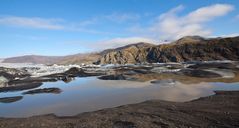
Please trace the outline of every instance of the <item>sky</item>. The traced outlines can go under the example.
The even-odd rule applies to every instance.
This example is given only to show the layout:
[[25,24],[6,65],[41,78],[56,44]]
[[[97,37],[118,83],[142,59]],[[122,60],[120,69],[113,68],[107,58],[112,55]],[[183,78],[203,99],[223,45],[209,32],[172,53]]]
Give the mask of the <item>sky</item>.
[[239,0],[0,0],[0,52],[1,50],[0,58],[27,55],[38,55],[59,56],[80,53],[99,51],[108,48],[113,48],[133,43],[142,42],[146,42],[158,44],[162,43],[166,40],[172,41],[180,38],[184,36],[197,35],[205,37],[216,37],[239,36]]

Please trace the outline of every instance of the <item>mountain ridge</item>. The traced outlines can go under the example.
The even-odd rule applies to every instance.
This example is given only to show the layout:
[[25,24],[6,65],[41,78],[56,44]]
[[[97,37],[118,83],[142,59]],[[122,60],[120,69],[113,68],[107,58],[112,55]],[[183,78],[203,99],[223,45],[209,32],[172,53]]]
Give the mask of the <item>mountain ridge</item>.
[[200,61],[223,60],[239,60],[239,36],[236,37],[218,38],[203,39],[205,38],[191,38],[185,37],[178,40],[174,42],[167,44],[163,44],[155,46],[149,47],[145,47],[138,49],[131,50],[127,49],[122,50],[118,51],[114,51],[104,55],[103,57],[98,60],[99,65],[100,64],[117,64],[140,63],[146,63],[169,62],[177,62],[196,61]]
[[[118,51],[126,48],[135,46],[138,47],[142,47],[153,46],[153,44],[141,42],[139,43],[131,44],[124,46],[116,48],[108,49],[106,49],[100,52],[84,53],[80,53],[71,55],[63,56],[51,56],[33,55],[27,55],[14,57],[6,58],[3,61],[3,63],[23,63],[46,64],[64,64],[62,65],[71,64],[80,64],[85,63],[87,64],[92,63],[96,61],[105,54],[106,54],[113,51]],[[39,58],[38,62],[37,59],[37,58]]]
[[25,55],[23,56],[19,56],[2,59],[4,60],[1,62],[6,63],[28,63],[41,64],[39,63],[45,64],[49,64],[57,62],[61,60],[62,58],[63,60],[63,56],[51,56],[35,55]]
[[239,60],[239,36],[235,37],[217,38],[205,38],[198,36],[187,36],[179,39],[168,44],[164,44],[156,45],[144,42],[134,43],[136,44],[130,44],[125,46],[112,49],[107,49],[100,52],[90,53],[83,53],[65,56],[43,56],[33,55],[16,57],[8,58],[4,59],[3,63],[20,63],[22,62],[50,64],[56,63],[57,64],[79,64],[83,63],[108,64],[126,64],[145,63],[168,62],[174,62],[197,61],[224,60]]

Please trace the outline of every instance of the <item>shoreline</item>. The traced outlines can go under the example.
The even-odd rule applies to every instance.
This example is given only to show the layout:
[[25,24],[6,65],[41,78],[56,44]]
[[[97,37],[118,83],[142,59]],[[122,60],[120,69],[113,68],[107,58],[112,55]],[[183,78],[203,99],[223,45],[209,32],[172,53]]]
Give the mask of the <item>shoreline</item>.
[[90,112],[81,113],[74,116],[57,116],[53,114],[35,116],[26,118],[0,118],[0,128],[13,128],[17,127],[24,128],[32,127],[37,128],[44,127],[55,128],[53,127],[61,128],[65,128],[78,127],[83,128],[85,127],[90,128],[101,127],[126,128],[161,127],[233,127],[239,127],[239,91],[215,91],[215,94],[207,97],[202,97],[198,99],[187,102],[173,102],[158,100],[152,100],[134,104],[130,104],[112,108],[108,108],[96,111]]

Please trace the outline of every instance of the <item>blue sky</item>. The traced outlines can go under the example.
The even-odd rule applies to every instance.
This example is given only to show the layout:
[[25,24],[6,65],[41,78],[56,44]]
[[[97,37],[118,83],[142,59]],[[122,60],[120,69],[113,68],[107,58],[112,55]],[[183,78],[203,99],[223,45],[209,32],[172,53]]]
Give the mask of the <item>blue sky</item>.
[[0,58],[25,55],[29,54],[52,55],[64,55],[77,53],[98,51],[107,48],[116,47],[124,45],[143,41],[158,44],[165,40],[174,40],[187,35],[200,35],[205,37],[224,36],[234,36],[239,35],[239,0],[205,0],[201,1],[183,0],[107,0],[0,0],[0,37],[1,51]]

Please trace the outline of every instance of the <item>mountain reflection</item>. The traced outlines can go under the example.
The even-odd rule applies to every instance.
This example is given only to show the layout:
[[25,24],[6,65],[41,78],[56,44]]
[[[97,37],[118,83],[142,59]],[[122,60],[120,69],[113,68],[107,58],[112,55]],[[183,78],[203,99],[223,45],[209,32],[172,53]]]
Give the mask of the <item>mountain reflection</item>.
[[24,97],[22,96],[15,96],[13,97],[6,97],[0,98],[0,103],[11,103],[16,102],[22,99]]

